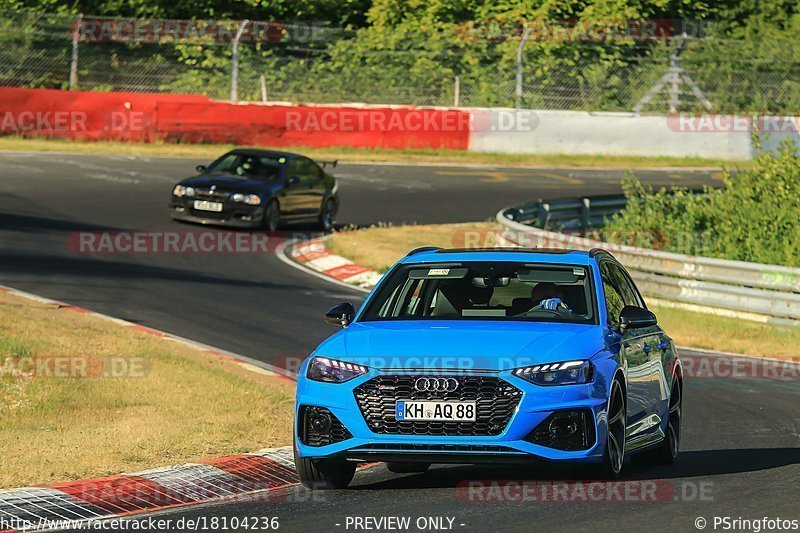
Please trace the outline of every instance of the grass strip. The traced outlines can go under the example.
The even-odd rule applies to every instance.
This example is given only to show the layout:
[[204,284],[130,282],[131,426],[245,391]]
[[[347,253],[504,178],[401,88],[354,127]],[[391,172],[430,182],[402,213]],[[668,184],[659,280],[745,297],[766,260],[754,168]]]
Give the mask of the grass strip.
[[293,384],[247,370],[218,356],[86,314],[24,299],[7,293],[0,293],[0,416],[0,489],[81,479],[253,451],[257,449],[290,444],[294,390]]

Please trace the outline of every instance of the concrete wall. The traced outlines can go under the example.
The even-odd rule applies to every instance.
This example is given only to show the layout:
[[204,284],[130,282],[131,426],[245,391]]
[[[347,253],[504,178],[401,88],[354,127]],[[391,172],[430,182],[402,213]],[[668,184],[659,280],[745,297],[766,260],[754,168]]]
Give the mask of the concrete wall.
[[596,113],[573,111],[516,111],[509,109],[477,109],[472,112],[486,117],[482,120],[490,127],[476,127],[470,136],[469,151],[526,154],[584,154],[591,155],[699,157],[732,160],[747,160],[752,158],[754,152],[749,133],[745,125],[722,126],[695,120],[681,120],[676,117],[627,113]]
[[144,142],[224,143],[278,147],[299,146],[320,147],[339,146],[369,148],[466,150],[469,142],[470,114],[468,110],[430,107],[345,105],[305,105],[286,103],[233,103],[208,99],[204,96],[136,93],[72,91],[0,87],[0,134],[92,140],[110,140]]
[[754,129],[763,132],[764,149],[774,150],[787,137],[800,147],[800,117],[765,117],[757,119],[719,115],[638,115],[631,113],[605,113],[469,108],[448,108],[346,104],[240,103],[218,102],[199,95],[180,95],[69,91],[0,87],[0,134],[75,138],[87,140],[172,141],[274,146],[351,147],[407,149],[443,149],[516,154],[574,154],[595,155],[696,157],[735,161],[752,159],[756,151],[750,136]]

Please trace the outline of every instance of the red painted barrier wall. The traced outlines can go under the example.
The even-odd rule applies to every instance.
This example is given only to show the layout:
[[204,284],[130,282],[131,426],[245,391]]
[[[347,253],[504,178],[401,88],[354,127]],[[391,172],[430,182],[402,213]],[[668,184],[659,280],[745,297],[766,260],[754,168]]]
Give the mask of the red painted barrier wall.
[[239,104],[210,100],[204,96],[155,94],[66,91],[0,87],[0,134],[73,138],[81,140],[117,140],[141,142],[165,141],[203,143],[228,143],[244,145],[329,147],[336,146],[406,149],[468,149],[471,113],[457,110],[405,107],[311,105]]

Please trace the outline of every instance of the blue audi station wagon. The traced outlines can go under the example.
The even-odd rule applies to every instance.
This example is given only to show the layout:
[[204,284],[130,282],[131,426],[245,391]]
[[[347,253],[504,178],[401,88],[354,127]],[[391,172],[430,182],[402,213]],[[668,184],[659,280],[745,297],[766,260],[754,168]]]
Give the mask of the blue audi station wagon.
[[385,462],[393,473],[423,472],[432,464],[530,463],[538,461],[584,464],[602,478],[618,478],[628,455],[653,463],[674,463],[679,453],[682,399],[682,371],[674,344],[660,326],[627,271],[610,253],[601,250],[493,249],[447,250],[430,247],[414,250],[388,270],[357,312],[351,303],[337,304],[326,313],[326,321],[343,328],[321,344],[301,366],[297,390],[294,441],[296,467],[303,485],[314,488],[342,488],[351,482],[358,462]]

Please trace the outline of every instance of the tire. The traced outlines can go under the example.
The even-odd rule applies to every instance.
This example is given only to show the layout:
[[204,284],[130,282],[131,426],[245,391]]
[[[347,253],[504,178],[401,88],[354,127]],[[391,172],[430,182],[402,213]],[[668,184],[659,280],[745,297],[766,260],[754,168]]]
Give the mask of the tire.
[[412,473],[423,473],[427,471],[431,464],[429,463],[401,462],[387,462],[386,464],[387,468],[390,472],[399,474]]
[[271,199],[264,208],[264,213],[262,217],[261,227],[268,232],[272,232],[277,231],[280,223],[280,206],[276,199]]
[[608,421],[608,427],[605,450],[602,461],[596,468],[599,479],[618,479],[621,474],[625,458],[625,431],[627,423],[627,400],[621,380],[614,378],[609,396],[607,413]]
[[682,381],[675,375],[672,381],[672,389],[670,395],[668,415],[667,433],[665,438],[657,448],[644,452],[636,457],[638,464],[661,465],[666,465],[675,463],[678,459],[681,433],[682,411]]
[[303,458],[299,456],[295,447],[294,454],[295,467],[302,485],[307,488],[312,490],[337,489],[344,488],[352,481],[357,466],[354,462],[331,460]]
[[317,222],[317,227],[324,232],[330,232],[334,226],[334,222],[337,210],[337,206],[336,201],[332,198],[327,198],[321,206]]

